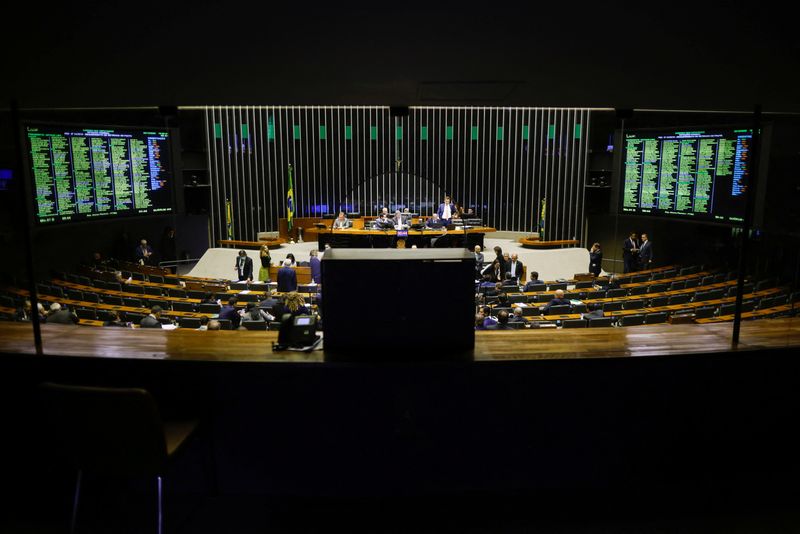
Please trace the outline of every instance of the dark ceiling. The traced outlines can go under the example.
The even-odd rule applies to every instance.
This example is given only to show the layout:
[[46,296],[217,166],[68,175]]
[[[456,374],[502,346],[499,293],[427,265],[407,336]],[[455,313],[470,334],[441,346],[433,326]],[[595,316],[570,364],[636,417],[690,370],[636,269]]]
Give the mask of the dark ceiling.
[[17,21],[7,21],[3,63],[7,82],[0,85],[4,102],[15,96],[23,107],[239,104],[455,104],[661,108],[668,109],[749,110],[758,102],[768,111],[800,111],[796,89],[800,64],[796,22],[785,15],[743,11],[722,2],[657,3],[650,13],[640,11],[642,3],[602,3],[587,9],[573,2],[557,8],[519,7],[499,3],[482,9],[449,8],[360,10],[311,7],[253,8],[245,4],[228,2],[209,6],[171,2],[141,4],[101,2],[67,3],[51,8],[29,1],[19,8]]

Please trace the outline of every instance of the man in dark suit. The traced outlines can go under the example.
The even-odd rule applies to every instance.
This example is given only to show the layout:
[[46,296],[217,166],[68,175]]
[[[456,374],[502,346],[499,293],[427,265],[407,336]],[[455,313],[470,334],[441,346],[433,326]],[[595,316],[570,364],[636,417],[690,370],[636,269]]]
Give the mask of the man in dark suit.
[[141,319],[140,324],[140,328],[162,328],[162,324],[159,320],[162,310],[161,306],[155,305],[151,308],[150,314]]
[[571,305],[570,301],[564,298],[564,290],[556,290],[554,298],[548,303],[543,307],[543,315],[547,315],[551,307],[556,306],[567,305]]
[[474,249],[474,253],[476,265],[475,264],[476,270],[476,279],[480,279],[483,268],[484,256],[481,250],[482,250],[480,245],[475,245]]
[[637,270],[638,262],[638,256],[640,245],[635,232],[631,232],[630,237],[623,242],[623,251],[624,273],[633,272]]
[[525,324],[529,321],[523,317],[523,309],[520,307],[515,307],[513,311],[513,315],[509,319],[509,323],[521,323]]
[[148,265],[152,263],[151,259],[153,252],[152,248],[147,244],[147,240],[142,239],[139,246],[136,247],[135,252],[135,258],[138,263],[142,265]]
[[314,283],[321,284],[321,262],[318,256],[318,250],[314,249],[310,251],[310,258],[309,262],[311,277]]
[[46,320],[47,323],[74,325],[78,323],[79,320],[76,314],[73,313],[66,309],[63,309],[59,303],[53,303],[50,307],[50,312]]
[[291,268],[291,260],[284,260],[283,266],[279,269],[277,277],[277,288],[278,292],[286,293],[298,290],[297,289],[297,280],[296,271]]
[[501,310],[497,315],[497,325],[487,327],[486,329],[503,330],[510,330],[514,328],[508,325],[509,321],[509,313],[505,310]]
[[510,272],[506,272],[502,284],[503,287],[509,287],[518,286],[518,284],[517,279],[513,277],[513,276]]
[[650,242],[646,233],[642,233],[642,242],[639,249],[639,266],[641,270],[646,270],[651,268],[653,256],[653,250],[651,242]]
[[456,213],[456,209],[449,196],[445,196],[443,203],[440,204],[437,213],[438,216],[442,221],[445,226],[451,224],[451,220],[455,213]]
[[438,214],[434,213],[433,215],[426,220],[425,226],[428,228],[432,228],[437,229],[442,227],[444,222],[439,218]]
[[540,291],[544,289],[545,282],[538,279],[539,273],[536,271],[532,271],[530,275],[530,280],[526,284],[522,292]]
[[227,305],[223,306],[218,314],[218,318],[222,320],[226,319],[231,321],[231,326],[234,330],[239,328],[241,320],[241,316],[236,308],[237,299],[235,297],[231,297],[228,301]]
[[400,210],[396,210],[394,217],[390,220],[395,229],[408,229],[407,219],[401,214]]
[[253,277],[253,263],[252,259],[248,257],[246,251],[240,249],[236,262],[235,269],[237,273],[239,281],[252,281]]
[[523,275],[524,266],[522,262],[518,260],[518,256],[516,253],[512,253],[510,257],[510,261],[506,264],[506,272],[511,274],[514,279],[518,282]]
[[277,305],[279,301],[277,299],[273,298],[271,293],[268,289],[265,292],[265,298],[259,302],[259,307],[263,309],[273,309]]

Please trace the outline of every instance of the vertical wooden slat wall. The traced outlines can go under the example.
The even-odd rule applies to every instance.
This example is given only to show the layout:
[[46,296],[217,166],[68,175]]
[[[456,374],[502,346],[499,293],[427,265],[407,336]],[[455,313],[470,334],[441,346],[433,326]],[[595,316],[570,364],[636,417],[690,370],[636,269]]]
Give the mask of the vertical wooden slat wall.
[[464,208],[473,208],[486,224],[500,230],[526,232],[541,231],[540,214],[542,199],[546,199],[544,238],[550,240],[575,238],[584,241],[584,185],[586,175],[590,109],[578,108],[411,107],[407,116],[392,116],[389,106],[209,106],[204,110],[212,202],[211,219],[214,241],[228,237],[226,202],[232,203],[232,238],[255,241],[258,231],[276,231],[280,217],[285,217],[289,163],[294,167],[295,217],[312,217],[341,210],[373,215],[383,207],[409,209],[427,215],[434,211],[446,193]]

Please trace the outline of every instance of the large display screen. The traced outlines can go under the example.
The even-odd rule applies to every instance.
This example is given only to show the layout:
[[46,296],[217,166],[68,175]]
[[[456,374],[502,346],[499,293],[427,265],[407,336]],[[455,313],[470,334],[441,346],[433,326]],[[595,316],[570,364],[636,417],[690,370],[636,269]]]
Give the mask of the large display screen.
[[751,148],[753,130],[745,128],[722,128],[710,129],[693,128],[689,129],[626,131],[622,139],[621,165],[619,170],[617,199],[620,214],[653,215],[672,218],[680,218],[736,224],[744,220],[746,194],[752,169]]
[[29,124],[24,126],[35,221],[41,225],[125,216],[173,212],[173,179],[175,175],[172,162],[171,132],[164,128],[79,127],[60,125],[39,125]]

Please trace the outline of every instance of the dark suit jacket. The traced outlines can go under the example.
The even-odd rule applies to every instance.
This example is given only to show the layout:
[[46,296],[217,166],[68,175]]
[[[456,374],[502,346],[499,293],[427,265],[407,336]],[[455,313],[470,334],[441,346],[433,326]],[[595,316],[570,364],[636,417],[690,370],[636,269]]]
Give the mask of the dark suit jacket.
[[523,290],[524,292],[537,291],[541,290],[542,287],[546,285],[544,281],[536,279],[538,280],[532,280],[527,282]]
[[162,326],[158,319],[157,319],[151,315],[146,315],[140,322],[140,328],[162,328]]
[[62,309],[52,315],[48,315],[46,322],[49,324],[53,323],[56,324],[68,324],[70,325],[77,324],[79,320],[77,316],[66,309]]
[[280,292],[289,292],[297,290],[297,280],[296,271],[289,267],[283,267],[278,271],[277,278],[277,290]]
[[554,298],[548,303],[544,306],[543,310],[543,314],[545,314],[549,311],[552,306],[571,305],[570,301],[567,299],[562,299]]
[[312,280],[316,283],[321,283],[321,260],[315,256],[310,258],[309,263],[311,275]]
[[476,267],[479,268],[479,269],[483,267],[484,257],[483,253],[474,253],[476,262]]
[[226,305],[221,308],[218,318],[224,320],[226,319],[231,321],[232,329],[236,329],[240,326],[241,317],[235,307]]
[[639,252],[639,260],[641,264],[647,266],[652,260],[653,254],[652,243],[648,240],[641,245]]
[[[138,245],[135,250],[135,257],[137,262],[140,260],[144,260],[144,264],[150,262],[153,256],[152,255],[148,258],[144,258],[144,252],[142,249],[141,245]],[[152,247],[149,245],[146,246],[146,251],[152,253]]]
[[589,272],[595,274],[595,276],[599,276],[601,269],[601,265],[603,256],[602,252],[590,253],[590,257]]
[[[524,265],[521,261],[517,260],[515,270],[515,276],[518,280],[523,274]],[[511,267],[514,262],[512,261],[507,262],[505,272],[511,272]]]
[[259,308],[267,308],[272,309],[276,307],[279,302],[278,300],[270,297],[270,298],[263,300],[259,303]]
[[[441,220],[442,220],[445,207],[445,203],[441,203],[437,211],[437,215],[438,215]],[[449,205],[450,206],[451,218],[456,213],[456,209],[454,203],[451,202]]]
[[235,266],[238,270],[239,280],[248,280],[253,278],[253,262],[251,258],[247,257],[245,259],[243,269],[239,269],[239,262],[238,257],[236,261]]
[[640,244],[638,240],[634,240],[633,243],[629,237],[623,243],[623,259],[628,259],[635,255],[632,251],[633,248],[639,248]]

